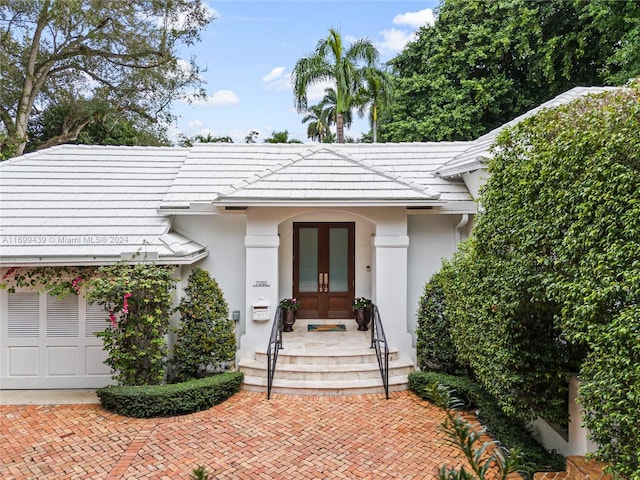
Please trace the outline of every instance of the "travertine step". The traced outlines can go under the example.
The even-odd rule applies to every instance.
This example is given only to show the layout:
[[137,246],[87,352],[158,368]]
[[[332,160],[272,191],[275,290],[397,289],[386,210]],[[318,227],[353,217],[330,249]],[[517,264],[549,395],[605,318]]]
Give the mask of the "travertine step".
[[[281,354],[278,358],[272,392],[305,395],[343,395],[377,393],[384,393],[381,376],[376,356],[360,356],[366,361],[354,362],[354,356],[347,354],[343,357],[335,355],[327,356],[323,355],[316,357],[309,355],[298,357]],[[241,360],[238,367],[244,374],[243,389],[253,391],[266,391],[267,383],[267,359],[261,357],[254,360]],[[415,369],[412,361],[404,359],[389,360],[389,391],[399,391],[408,389],[408,374]]]
[[[295,323],[293,332],[283,333],[283,348],[279,351],[273,385],[272,392],[305,395],[345,395],[375,393],[385,393],[375,350],[370,348],[371,342],[370,331],[357,331],[357,326],[353,320],[332,321],[326,323],[344,323],[346,330],[338,332],[328,332],[308,331],[307,324],[324,322],[320,320],[302,320]],[[240,359],[238,367],[244,374],[243,390],[267,392],[267,356],[266,349],[257,349],[254,359]],[[389,353],[389,391],[408,390],[408,375],[414,368],[413,361],[399,357],[397,349],[391,349]]]
[[[368,347],[352,348],[354,347],[345,347],[344,351],[340,352],[320,352],[298,351],[289,347],[280,351],[277,360],[278,365],[285,364],[312,365],[336,365],[374,363],[377,365],[377,359],[375,350]],[[266,349],[258,349],[256,352],[256,361],[267,363],[267,358]],[[389,362],[394,361],[398,359],[398,352],[394,349],[390,349],[389,356]]]
[[[383,394],[384,390],[380,376],[376,379],[356,379],[325,381],[302,381],[282,379],[275,376],[272,388],[272,393],[304,395],[329,396],[371,394]],[[266,392],[267,388],[267,377],[257,377],[245,376],[242,388],[249,391]],[[389,377],[389,392],[408,390],[408,383],[406,375],[398,377]]]
[[[281,379],[303,381],[327,381],[365,379],[375,379],[381,381],[380,369],[374,356],[374,362],[362,363],[328,364],[318,363],[309,364],[289,363],[281,363],[279,356],[276,367],[276,378]],[[266,361],[252,361],[244,360],[240,362],[240,370],[247,376],[266,377]],[[413,362],[406,360],[395,360],[389,362],[389,377],[406,376],[413,370]]]

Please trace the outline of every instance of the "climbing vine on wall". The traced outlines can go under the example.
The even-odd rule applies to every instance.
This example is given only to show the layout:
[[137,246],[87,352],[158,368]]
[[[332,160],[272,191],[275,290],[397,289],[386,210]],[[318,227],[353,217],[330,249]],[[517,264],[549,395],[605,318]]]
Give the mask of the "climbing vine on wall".
[[86,288],[87,281],[91,279],[95,273],[97,267],[77,266],[46,266],[42,267],[10,267],[3,273],[0,282],[0,288],[6,289],[11,293],[15,292],[16,288],[29,288],[45,292],[62,299],[70,294],[77,294]]
[[106,362],[114,372],[114,379],[124,385],[159,384],[164,378],[164,364],[167,354],[166,336],[172,311],[172,291],[175,287],[174,267],[143,263],[131,264],[123,263],[100,267],[74,267],[62,266],[30,267],[12,267],[3,272],[0,287],[12,292],[19,288],[28,288],[63,298],[72,294],[83,294],[89,302],[100,305],[106,310],[104,331],[96,334],[103,339],[104,349],[109,353]]
[[166,336],[168,332],[172,310],[172,291],[175,287],[174,267],[143,263],[134,264],[119,263],[99,268],[91,282],[87,295],[88,300],[104,307],[109,314],[110,324],[106,330],[97,334],[103,339],[105,349],[109,355],[106,362],[114,371],[114,378],[122,385],[152,385],[161,383],[164,379],[167,351]]
[[640,250],[640,80],[624,88],[577,100],[566,106],[545,110],[499,135],[494,158],[489,165],[490,177],[481,196],[484,211],[479,215],[470,241],[444,269],[446,313],[458,354],[469,363],[479,381],[498,398],[507,414],[527,417],[536,414],[561,421],[564,394],[563,379],[567,372],[579,370],[580,400],[585,411],[584,424],[599,447],[598,457],[609,464],[618,479],[640,480]]

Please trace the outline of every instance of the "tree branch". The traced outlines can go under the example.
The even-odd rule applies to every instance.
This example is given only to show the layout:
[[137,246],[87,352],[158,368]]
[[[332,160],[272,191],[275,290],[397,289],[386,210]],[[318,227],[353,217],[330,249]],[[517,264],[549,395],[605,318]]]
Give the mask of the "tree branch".
[[91,121],[91,119],[89,119],[75,126],[73,129],[55,137],[50,138],[42,144],[37,147],[37,150],[41,150],[47,148],[57,145],[63,144],[77,139],[80,133]]

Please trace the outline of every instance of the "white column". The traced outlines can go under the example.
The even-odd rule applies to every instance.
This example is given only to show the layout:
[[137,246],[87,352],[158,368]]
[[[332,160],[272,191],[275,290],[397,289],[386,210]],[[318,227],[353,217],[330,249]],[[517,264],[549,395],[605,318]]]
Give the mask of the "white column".
[[407,250],[409,243],[409,237],[405,235],[376,235],[372,237],[375,257],[374,264],[374,276],[373,283],[374,287],[373,300],[378,306],[389,347],[397,348],[401,357],[415,359],[415,351],[412,347],[411,335],[407,330]]
[[[245,332],[240,341],[240,349],[238,353],[238,360],[245,358],[254,359],[256,348],[266,349],[268,343],[274,316],[278,303],[278,258],[279,236],[275,235],[246,235],[245,239],[246,257],[246,303],[245,307],[246,323]],[[262,299],[270,304],[269,320],[253,320],[253,305]]]
[[583,412],[582,406],[578,400],[579,380],[574,373],[568,377],[569,389],[569,415],[568,438],[568,451],[564,454],[571,455],[576,455],[583,456],[589,453],[595,452],[598,446],[588,438],[589,432],[582,424]]

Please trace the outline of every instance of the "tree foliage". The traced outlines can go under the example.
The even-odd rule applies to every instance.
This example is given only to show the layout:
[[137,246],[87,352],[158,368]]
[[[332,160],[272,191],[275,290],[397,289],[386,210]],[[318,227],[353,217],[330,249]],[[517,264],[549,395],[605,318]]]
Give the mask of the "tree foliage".
[[174,270],[173,266],[161,266],[153,264],[141,263],[133,264],[120,263],[113,265],[100,267],[92,280],[87,292],[88,300],[105,308],[109,315],[110,325],[97,335],[103,339],[103,348],[109,353],[105,363],[111,367],[114,373],[114,379],[121,385],[154,385],[162,382],[165,374],[164,364],[167,353],[166,339],[172,308],[172,291],[175,287]]
[[425,392],[430,401],[445,412],[445,419],[441,427],[451,443],[457,447],[464,454],[471,472],[464,467],[449,467],[442,465],[438,472],[438,480],[506,480],[515,473],[523,470],[524,466],[520,464],[520,453],[516,450],[509,451],[496,441],[483,441],[482,436],[487,433],[484,427],[475,426],[457,411],[465,407],[464,402],[454,396],[452,391],[442,384],[432,383],[425,388]]
[[273,131],[271,137],[264,140],[264,143],[303,143],[299,140],[294,138],[290,139],[288,130],[281,131]]
[[418,366],[423,370],[441,371],[445,373],[457,373],[464,370],[458,361],[458,357],[455,347],[446,313],[445,295],[443,286],[442,272],[437,272],[425,286],[419,305],[417,314],[418,322],[416,334],[417,338],[416,345]]
[[396,81],[396,100],[383,110],[380,122],[380,134],[383,141],[416,141],[471,140],[576,85],[620,84],[640,74],[640,3],[632,0],[612,2],[607,0],[564,0],[533,2],[522,0],[441,0],[435,25],[421,28],[415,41],[407,45],[404,51],[390,62]]
[[20,155],[24,150],[27,140],[27,125],[32,116],[52,106],[61,106],[68,108],[62,130],[48,140],[48,145],[76,139],[80,132],[92,121],[108,118],[109,113],[126,114],[151,122],[170,119],[169,105],[171,101],[188,93],[199,94],[201,80],[195,62],[182,62],[176,54],[180,45],[189,45],[198,40],[199,32],[212,20],[206,7],[201,1],[183,0],[165,0],[155,1],[139,0],[106,2],[99,0],[72,1],[68,0],[15,0],[0,3],[0,71],[2,82],[0,93],[0,119],[5,130],[0,149],[3,156]]
[[323,142],[332,135],[330,128],[332,122],[330,117],[330,113],[328,109],[324,108],[322,104],[318,104],[310,107],[302,120],[302,123],[308,123],[307,130],[307,138],[321,142]]
[[194,268],[189,276],[184,295],[180,302],[178,309],[181,315],[181,324],[177,331],[177,338],[173,353],[173,363],[176,368],[176,377],[181,381],[196,378],[201,378],[211,371],[217,372],[225,370],[229,367],[228,363],[235,357],[236,343],[233,321],[229,319],[229,310],[222,291],[217,283],[206,270],[199,268]]
[[468,361],[480,383],[500,400],[503,409],[512,415],[527,416],[538,414],[552,420],[562,420],[566,372],[580,370],[580,398],[586,414],[584,423],[600,446],[600,459],[611,464],[619,477],[637,480],[640,469],[640,313],[640,83],[576,101],[564,107],[543,111],[499,135],[489,178],[480,198],[485,211],[478,216],[473,237],[454,259],[444,265],[446,311],[459,357]]
[[[72,105],[53,105],[31,117],[28,127],[28,142],[25,148],[25,153],[27,153],[60,143],[63,137],[70,139],[67,143],[91,145],[163,146],[167,146],[171,144],[163,127],[142,121],[138,118],[128,118],[123,114],[105,109],[104,115],[79,111],[79,101]],[[73,118],[77,118],[84,116],[89,120],[79,133],[69,133],[74,122]]]

